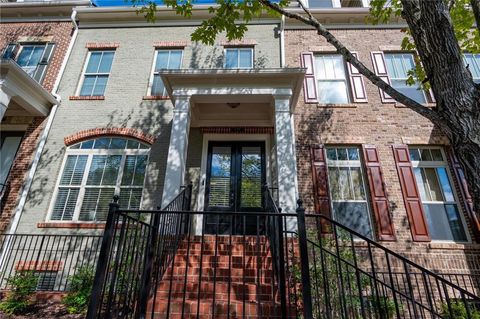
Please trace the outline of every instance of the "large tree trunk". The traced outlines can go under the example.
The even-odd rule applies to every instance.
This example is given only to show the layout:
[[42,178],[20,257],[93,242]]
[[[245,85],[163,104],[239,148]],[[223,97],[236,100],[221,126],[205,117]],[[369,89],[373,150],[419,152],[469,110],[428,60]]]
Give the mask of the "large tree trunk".
[[402,0],[403,10],[402,16],[408,23],[427,76],[432,86],[437,104],[437,111],[442,120],[435,123],[449,138],[453,148],[464,170],[469,188],[474,201],[474,208],[478,215],[480,211],[480,87],[474,83],[471,76],[463,63],[462,53],[455,36],[448,9],[442,0]]

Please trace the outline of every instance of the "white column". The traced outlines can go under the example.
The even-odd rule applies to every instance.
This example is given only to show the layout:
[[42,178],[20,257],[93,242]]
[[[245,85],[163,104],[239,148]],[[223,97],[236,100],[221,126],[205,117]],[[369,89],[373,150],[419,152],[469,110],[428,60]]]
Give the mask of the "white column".
[[11,95],[6,92],[2,89],[0,89],[0,121],[2,120],[7,109],[11,99]]
[[179,96],[175,98],[175,106],[173,111],[173,115],[167,163],[162,200],[162,208],[171,202],[180,191],[180,187],[185,184],[184,177],[185,179],[186,160],[189,134],[190,124],[190,96]]
[[296,207],[296,174],[295,147],[293,120],[291,119],[290,104],[291,95],[282,95],[280,96],[274,96],[275,104],[275,126],[276,152],[277,170],[279,193],[279,205],[284,213],[295,213]]

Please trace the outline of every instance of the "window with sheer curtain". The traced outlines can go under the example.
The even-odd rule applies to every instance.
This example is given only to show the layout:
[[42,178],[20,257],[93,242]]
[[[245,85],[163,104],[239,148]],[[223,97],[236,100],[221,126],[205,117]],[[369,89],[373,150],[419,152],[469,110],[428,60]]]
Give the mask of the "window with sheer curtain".
[[329,104],[344,104],[349,103],[350,99],[349,98],[348,83],[345,65],[343,57],[338,54],[321,54],[315,56],[315,69],[317,78],[319,102]]
[[140,209],[145,174],[150,148],[147,144],[131,139],[112,137],[105,137],[85,141],[68,147],[62,170],[54,196],[49,220],[56,221],[102,221],[106,220],[109,204],[116,193],[120,196],[119,203],[121,208],[130,209]]
[[410,147],[410,156],[414,170],[416,182],[418,187],[424,210],[431,238],[434,240],[444,240],[466,242],[467,238],[463,222],[460,215],[457,203],[452,187],[450,175],[448,171],[448,167],[443,150],[440,148],[416,148]]
[[327,159],[329,186],[333,212],[333,218],[340,223],[355,230],[366,237],[373,238],[370,214],[370,208],[367,199],[366,184],[360,155],[359,148],[355,147],[326,147]]

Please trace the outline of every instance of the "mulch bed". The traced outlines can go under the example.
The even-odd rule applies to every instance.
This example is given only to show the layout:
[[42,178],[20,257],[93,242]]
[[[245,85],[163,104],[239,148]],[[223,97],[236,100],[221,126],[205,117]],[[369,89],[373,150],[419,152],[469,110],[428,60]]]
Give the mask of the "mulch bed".
[[0,312],[0,318],[11,319],[29,319],[33,318],[40,319],[51,319],[55,318],[70,319],[82,319],[86,316],[83,314],[69,314],[66,309],[64,305],[57,301],[48,301],[36,305],[28,312],[22,315],[6,315]]

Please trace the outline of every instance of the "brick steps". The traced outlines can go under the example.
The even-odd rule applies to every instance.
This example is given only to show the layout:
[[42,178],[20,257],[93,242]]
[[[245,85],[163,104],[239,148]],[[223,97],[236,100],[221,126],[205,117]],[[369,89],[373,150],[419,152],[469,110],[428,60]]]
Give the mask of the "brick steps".
[[152,315],[156,319],[175,319],[179,318],[194,319],[234,319],[281,318],[280,306],[275,297],[275,286],[273,282],[273,269],[272,260],[266,237],[246,236],[193,236],[182,241],[177,250],[174,261],[165,272],[161,280],[156,287],[155,300],[151,299],[147,304],[148,318]]

